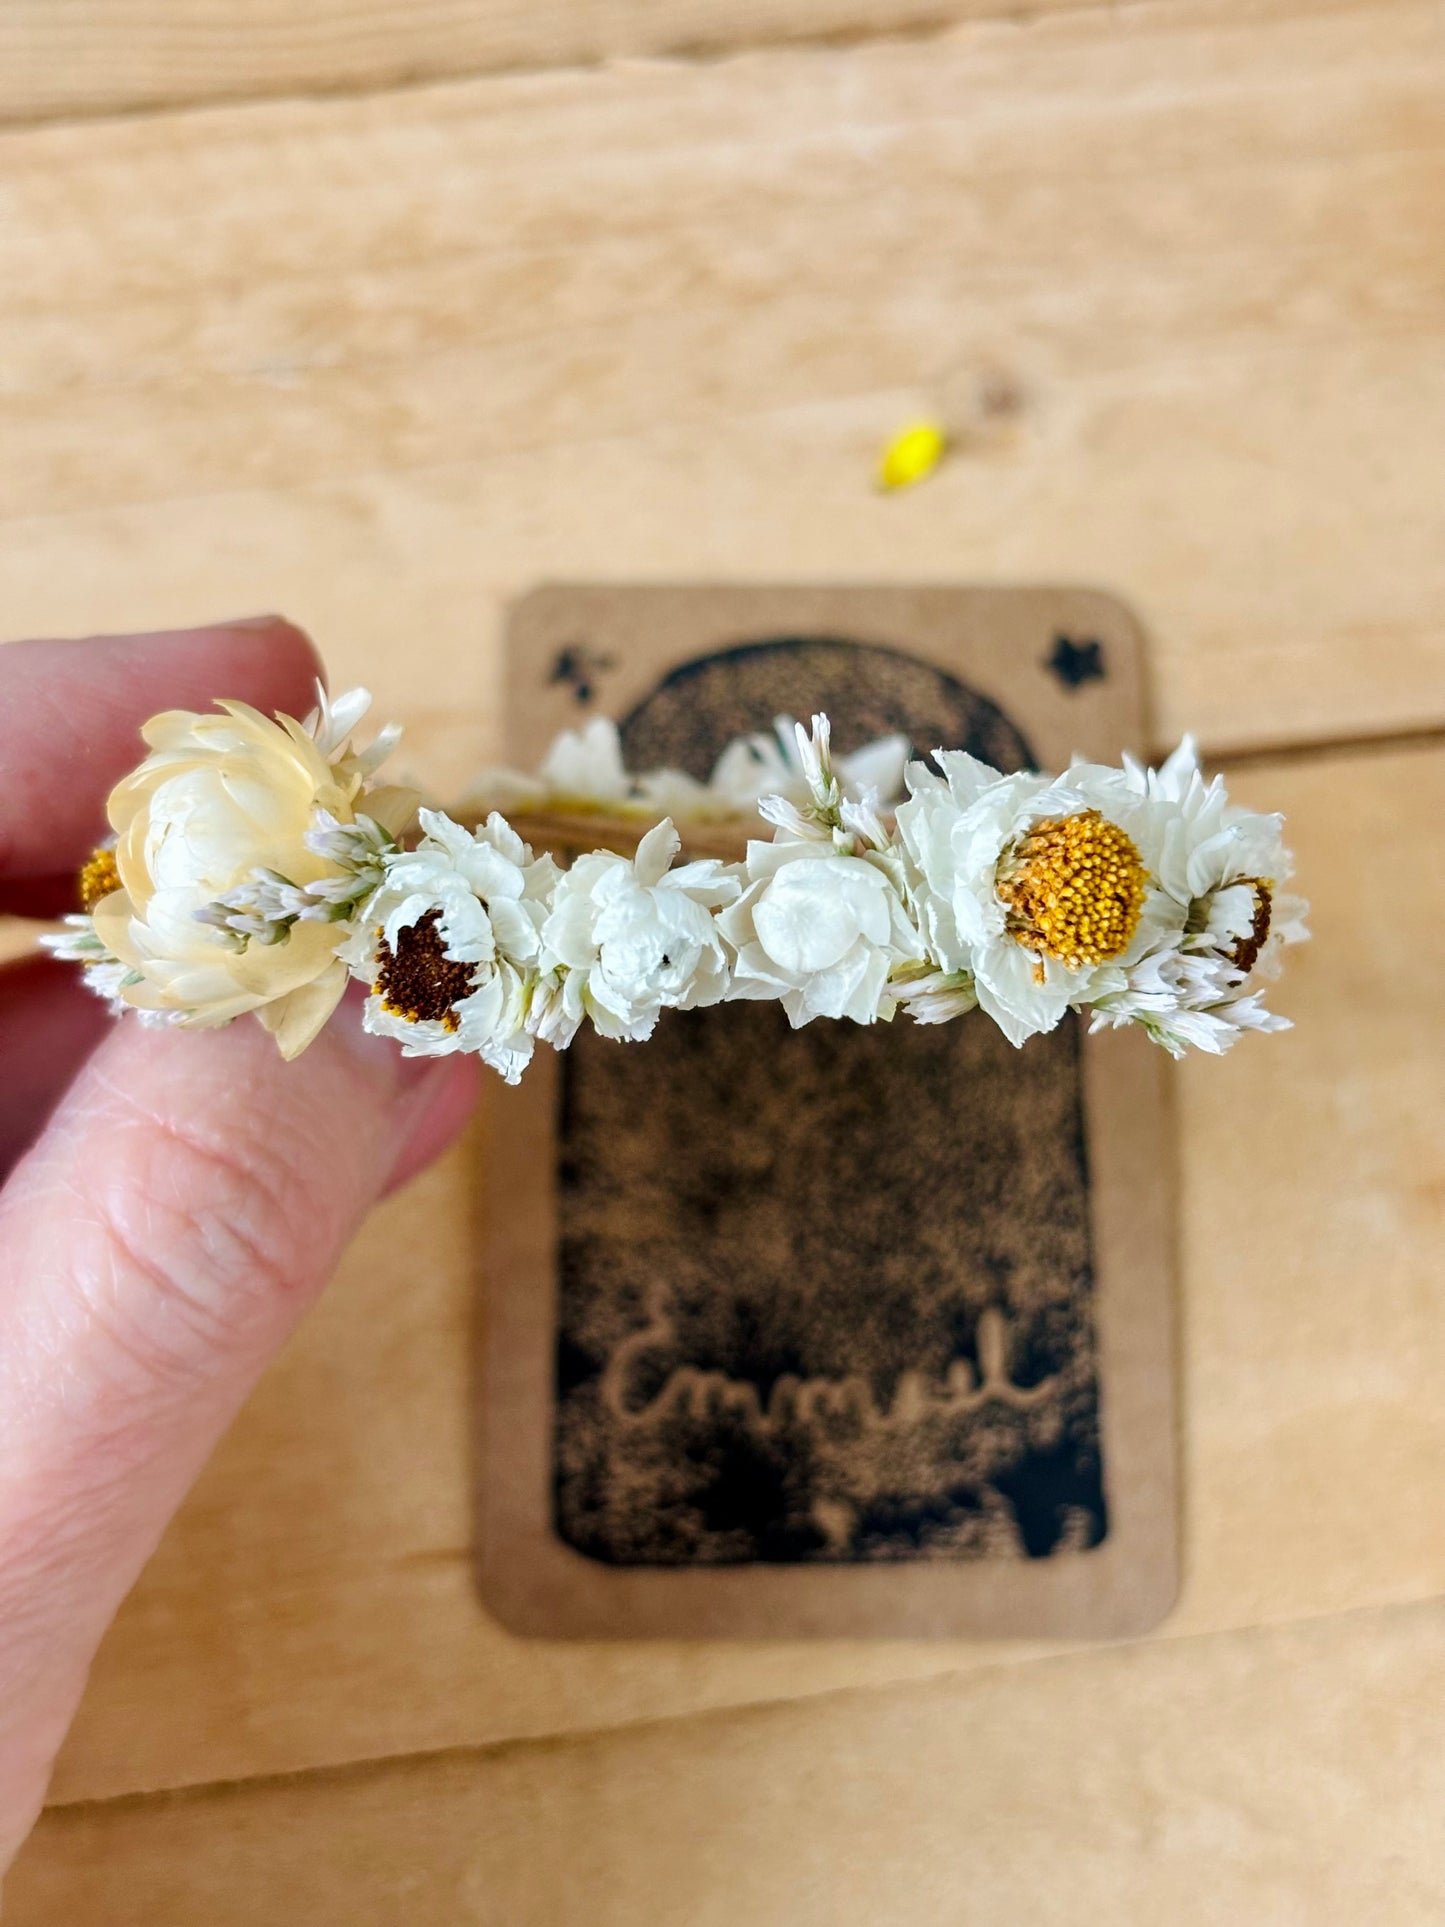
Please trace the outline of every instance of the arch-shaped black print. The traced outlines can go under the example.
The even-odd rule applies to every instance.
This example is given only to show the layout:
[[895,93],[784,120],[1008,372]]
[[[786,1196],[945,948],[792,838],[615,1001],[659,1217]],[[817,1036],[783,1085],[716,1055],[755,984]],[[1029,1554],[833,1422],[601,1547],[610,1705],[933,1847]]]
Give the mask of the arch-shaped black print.
[[[1072,1021],[1017,1053],[981,1018],[935,1027],[818,1022],[795,1034],[774,1005],[668,1014],[646,1050],[582,1034],[563,1060],[554,1526],[565,1544],[608,1565],[639,1566],[1039,1557],[1098,1544],[1107,1529],[1099,1439],[1088,1184],[1077,1026]],[[1008,770],[1032,762],[1026,738],[992,701],[936,667],[894,650],[832,638],[791,637],[741,644],[675,670],[623,723],[628,765],[670,764],[704,776],[725,742],[780,715],[829,711],[839,749],[901,729],[919,750],[962,746]]]

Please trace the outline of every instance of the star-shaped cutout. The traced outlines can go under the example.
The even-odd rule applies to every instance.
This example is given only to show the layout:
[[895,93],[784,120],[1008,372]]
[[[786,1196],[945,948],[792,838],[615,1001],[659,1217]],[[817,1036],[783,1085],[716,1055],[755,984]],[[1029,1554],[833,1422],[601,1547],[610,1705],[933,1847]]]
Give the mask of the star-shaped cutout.
[[615,667],[615,659],[580,642],[563,647],[556,656],[548,679],[550,683],[570,685],[577,702],[584,705],[592,701],[598,676]]
[[1052,654],[1045,659],[1045,665],[1067,689],[1074,690],[1090,680],[1103,680],[1107,673],[1102,642],[1094,639],[1077,642],[1060,633],[1056,637]]

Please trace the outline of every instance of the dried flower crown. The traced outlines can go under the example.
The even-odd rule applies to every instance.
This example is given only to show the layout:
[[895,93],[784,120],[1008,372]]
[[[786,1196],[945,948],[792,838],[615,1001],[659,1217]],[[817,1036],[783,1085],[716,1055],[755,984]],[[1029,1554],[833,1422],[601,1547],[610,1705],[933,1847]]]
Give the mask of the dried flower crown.
[[[1017,1046],[1079,1009],[1099,1028],[1137,1025],[1177,1057],[1189,1046],[1218,1054],[1245,1031],[1287,1028],[1261,1001],[1285,945],[1304,938],[1304,903],[1280,889],[1291,873],[1279,818],[1230,807],[1221,780],[1205,783],[1188,738],[1158,771],[1075,762],[1063,775],[1003,774],[959,750],[910,763],[901,737],[834,757],[825,715],[730,744],[706,784],[675,770],[627,773],[615,725],[600,718],[557,739],[537,776],[489,773],[460,822],[375,779],[399,732],[384,729],[365,751],[351,745],[370,700],[361,689],[320,704],[306,723],[223,702],[213,716],[168,711],[144,727],[150,754],[108,799],[114,841],[95,852],[79,876],[83,907],[48,944],[83,965],[91,988],[149,1022],[208,1028],[253,1010],[290,1058],[315,1039],[353,976],[368,986],[364,1023],[419,1055],[471,1050],[515,1083],[540,1041],[565,1049],[585,1022],[610,1039],[644,1040],[663,1012],[742,998],[779,1000],[794,1027],[824,1015],[868,1024],[899,1012],[932,1024],[981,1008]],[[771,840],[743,836],[758,816],[772,826]]]

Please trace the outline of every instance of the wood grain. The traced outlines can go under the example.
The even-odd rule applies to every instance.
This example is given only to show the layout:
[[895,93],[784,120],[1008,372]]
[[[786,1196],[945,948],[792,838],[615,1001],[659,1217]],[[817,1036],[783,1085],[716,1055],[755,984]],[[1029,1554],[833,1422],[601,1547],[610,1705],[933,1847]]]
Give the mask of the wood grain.
[[1312,1927],[1435,1927],[1445,1909],[1439,1819],[1445,1800],[1439,1709],[1445,1698],[1445,1613],[1434,1603],[1255,1632],[1109,1651],[544,1745],[477,1752],[49,1815],[17,1866],[8,1889],[7,1927],[167,1927],[297,1921],[309,1927],[558,1927],[584,1920],[602,1927],[732,1927],[741,1920],[763,1927],[995,1927],[1007,1921],[1078,1927],[1116,1919],[1187,1927],[1306,1922]]
[[[1152,628],[1159,738],[1191,725],[1219,750],[1311,742],[1445,723],[1445,357],[1445,46],[1434,5],[1178,0],[963,27],[922,40],[561,73],[0,134],[0,627],[11,634],[141,628],[281,605],[412,726],[412,763],[444,797],[494,755],[503,605],[542,578],[1086,581],[1120,589]],[[1174,1921],[1439,1920],[1438,1812],[1441,1532],[1441,1003],[1434,828],[1445,812],[1445,751],[1437,745],[1251,764],[1241,795],[1289,811],[1318,935],[1283,989],[1296,1035],[1180,1068],[1187,1584],[1162,1641],[1109,1654],[979,1645],[544,1645],[500,1632],[472,1593],[466,1477],[476,1142],[375,1215],[319,1311],[259,1391],[160,1550],[104,1647],[54,1790],[62,1802],[142,1796],[53,1814],[6,1895],[20,1922],[447,1921],[983,1921],[1089,1922],[1115,1912]],[[0,116],[431,74],[495,54],[503,8],[295,9],[254,0],[245,59],[202,4],[12,0],[0,9]],[[968,432],[935,479],[895,499],[871,489],[877,447],[904,419],[946,395]],[[748,37],[847,27],[848,0],[745,0],[724,23]],[[707,33],[700,0],[569,14],[586,29]],[[311,1769],[301,1780],[150,1799],[144,1790]],[[540,46],[557,16],[513,5],[509,31]]]
[[[443,791],[486,753],[502,602],[542,578],[1066,580],[1119,588],[1154,632],[1160,735],[1193,726],[1220,748],[1398,728],[1445,719],[1445,505],[1437,463],[1444,427],[1445,44],[1430,0],[1259,16],[1178,0],[899,43],[481,82],[363,100],[295,102],[1,136],[0,607],[12,632],[161,624],[280,604],[417,728],[418,753]],[[945,388],[978,430],[928,484],[888,499],[871,487],[877,446]]]
[[[114,113],[265,95],[370,90],[508,69],[582,65],[637,56],[709,57],[756,44],[933,31],[948,20],[1016,17],[1007,0],[465,0],[382,0],[311,0],[303,10],[283,0],[249,0],[242,9],[213,0],[7,0],[0,12],[0,122]],[[1032,0],[1029,15],[1089,0]]]
[[[1280,998],[1298,1030],[1180,1068],[1185,1584],[1169,1637],[1421,1599],[1445,1591],[1445,1542],[1437,1493],[1445,1426],[1438,1394],[1445,1192],[1440,1180],[1441,1088],[1430,1040],[1445,1020],[1439,978],[1417,964],[1439,942],[1438,910],[1416,886],[1432,825],[1445,818],[1445,748],[1261,766],[1240,794],[1286,811],[1315,914],[1316,942],[1294,958]],[[1045,1648],[984,1643],[604,1643],[528,1641],[506,1634],[481,1610],[470,1581],[466,1353],[472,1294],[474,1144],[375,1216],[333,1289],[232,1431],[108,1637],[53,1791],[62,1801],[455,1746],[529,1739],[906,1678],[1017,1666]]]

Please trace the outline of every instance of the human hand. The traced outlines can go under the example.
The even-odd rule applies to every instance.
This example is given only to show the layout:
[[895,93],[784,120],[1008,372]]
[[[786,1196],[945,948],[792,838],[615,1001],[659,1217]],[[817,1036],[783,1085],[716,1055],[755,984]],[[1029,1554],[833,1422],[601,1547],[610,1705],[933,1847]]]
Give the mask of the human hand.
[[[0,1608],[0,1871],[31,1828],[99,1639],[220,1435],[327,1278],[371,1201],[426,1165],[459,1130],[476,1090],[475,1058],[403,1059],[393,1044],[367,1037],[345,1007],[303,1056],[287,1064],[256,1022],[182,1035],[110,1018],[70,966],[34,959],[0,970]],[[307,639],[278,618],[185,632],[70,642],[14,642],[0,651],[0,912],[54,915],[73,907],[74,874],[103,832],[107,790],[138,760],[140,723],[165,707],[207,708],[220,695],[299,715],[311,708],[318,665]]]

